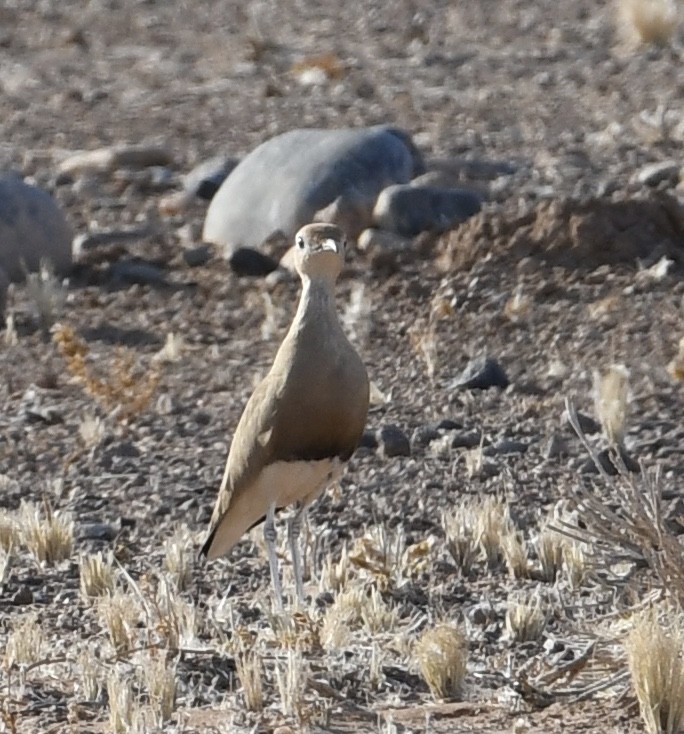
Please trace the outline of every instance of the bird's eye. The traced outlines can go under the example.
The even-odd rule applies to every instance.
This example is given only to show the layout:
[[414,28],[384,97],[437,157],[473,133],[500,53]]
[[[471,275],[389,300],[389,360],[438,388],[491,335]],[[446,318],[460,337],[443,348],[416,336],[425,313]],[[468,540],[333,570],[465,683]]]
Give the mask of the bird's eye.
[[304,249],[305,244],[304,239],[301,235],[296,238],[296,246],[300,249]]

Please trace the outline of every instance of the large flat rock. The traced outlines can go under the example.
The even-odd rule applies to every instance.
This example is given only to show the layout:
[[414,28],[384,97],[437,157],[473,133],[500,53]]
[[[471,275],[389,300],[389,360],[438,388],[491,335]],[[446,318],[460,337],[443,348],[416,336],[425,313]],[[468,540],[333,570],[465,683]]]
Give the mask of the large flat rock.
[[[266,141],[244,158],[225,180],[209,205],[203,229],[203,240],[222,246],[226,257],[240,247],[256,248],[279,231],[290,240],[301,226],[313,220],[315,213],[336,201],[336,210],[351,209],[359,220],[370,219],[379,192],[389,185],[407,182],[424,170],[421,157],[407,133],[384,125],[369,128],[328,130],[299,128]],[[359,231],[368,225],[360,221]]]

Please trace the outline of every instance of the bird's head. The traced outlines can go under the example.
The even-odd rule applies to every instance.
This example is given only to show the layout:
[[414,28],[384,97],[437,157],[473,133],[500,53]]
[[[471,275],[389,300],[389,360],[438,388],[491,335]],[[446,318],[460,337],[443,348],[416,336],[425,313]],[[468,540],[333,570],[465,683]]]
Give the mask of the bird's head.
[[298,232],[295,238],[295,264],[300,276],[313,279],[322,278],[335,280],[341,271],[344,262],[346,245],[346,237],[340,228],[332,224],[314,223],[302,227]]

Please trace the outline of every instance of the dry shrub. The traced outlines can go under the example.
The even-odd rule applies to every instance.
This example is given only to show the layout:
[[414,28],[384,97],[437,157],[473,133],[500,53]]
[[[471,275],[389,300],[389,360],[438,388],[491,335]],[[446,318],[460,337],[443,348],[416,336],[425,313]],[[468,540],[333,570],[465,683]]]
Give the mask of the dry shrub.
[[667,364],[667,370],[672,378],[677,381],[684,381],[684,337],[681,337],[678,343],[678,351],[674,358]]
[[165,576],[161,576],[154,604],[157,615],[157,622],[156,627],[157,631],[165,641],[169,648],[174,649],[191,645],[197,640],[198,610],[194,603],[181,597],[176,588]]
[[674,0],[618,0],[618,20],[621,32],[628,42],[651,45],[666,45],[671,42],[676,31],[678,16],[677,6]]
[[669,626],[662,626],[654,609],[637,617],[625,644],[632,683],[639,702],[641,713],[649,734],[677,734],[684,729],[684,623],[677,613]]
[[414,577],[430,566],[431,554],[435,539],[431,537],[407,547],[403,526],[391,531],[381,524],[368,530],[364,536],[356,540],[349,554],[349,561],[355,568],[367,572],[383,589],[392,586],[398,587],[407,579]]
[[130,734],[134,729],[139,712],[139,704],[135,698],[131,682],[127,676],[114,672],[108,677],[106,686],[109,706],[109,721],[111,729],[114,734]]
[[69,372],[82,387],[107,410],[115,412],[119,421],[126,422],[146,408],[155,392],[161,377],[158,360],[154,360],[144,369],[138,368],[134,355],[123,347],[118,349],[109,367],[108,375],[104,378],[97,376],[87,360],[89,349],[88,345],[76,335],[75,331],[69,325],[59,324],[53,328],[53,339],[66,363]]
[[49,502],[44,502],[44,515],[37,506],[30,503],[22,503],[19,514],[19,521],[20,535],[24,545],[40,564],[53,565],[62,560],[70,559],[73,548],[73,521],[70,515],[52,511]]
[[413,653],[422,676],[428,685],[432,694],[436,698],[444,698],[460,696],[466,671],[468,652],[467,642],[462,632],[450,624],[440,624],[435,627],[425,630],[415,644]]
[[575,407],[567,400],[566,407],[571,424],[584,444],[598,470],[604,486],[599,496],[594,488],[588,489],[579,484],[575,488],[577,514],[583,523],[581,528],[560,519],[554,522],[555,527],[573,539],[586,545],[589,563],[593,566],[610,568],[615,565],[628,563],[648,567],[652,573],[651,583],[655,583],[664,593],[676,599],[680,605],[684,605],[684,547],[675,531],[666,523],[662,497],[662,476],[659,466],[651,470],[644,469],[639,473],[630,473],[618,462],[619,473],[614,477],[608,475],[602,466],[596,450],[582,433]]
[[484,552],[490,567],[496,566],[500,559],[502,551],[502,539],[507,534],[510,527],[510,519],[507,506],[504,500],[496,497],[488,496],[476,502],[475,509],[476,531],[480,545]]
[[453,309],[448,298],[439,292],[433,297],[430,307],[430,312],[426,321],[419,321],[409,330],[410,343],[416,354],[425,361],[426,371],[429,379],[433,381],[438,369],[438,355],[439,339],[437,331],[439,322],[453,315]]

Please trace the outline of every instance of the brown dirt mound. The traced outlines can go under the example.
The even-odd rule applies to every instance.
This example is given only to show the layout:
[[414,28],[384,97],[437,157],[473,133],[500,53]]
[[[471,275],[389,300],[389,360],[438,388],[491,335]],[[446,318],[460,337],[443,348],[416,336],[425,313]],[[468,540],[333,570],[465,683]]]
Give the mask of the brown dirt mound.
[[580,202],[569,199],[544,201],[526,213],[519,215],[503,212],[483,212],[444,237],[441,264],[448,270],[468,268],[487,255],[518,260],[529,256],[566,268],[591,270],[603,264],[635,264],[637,259],[653,261],[665,255],[673,259],[680,268],[684,263],[684,208],[671,196],[654,194],[651,198],[614,201],[599,199]]

